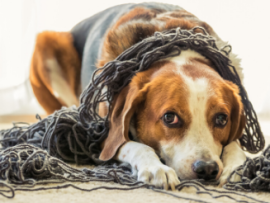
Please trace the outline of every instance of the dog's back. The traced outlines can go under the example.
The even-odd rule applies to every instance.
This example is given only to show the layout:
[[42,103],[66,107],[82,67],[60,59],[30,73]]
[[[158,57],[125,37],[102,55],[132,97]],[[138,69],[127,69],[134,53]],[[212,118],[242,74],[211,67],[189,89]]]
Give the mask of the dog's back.
[[[79,23],[69,32],[64,33],[54,32],[43,32],[38,35],[32,61],[30,76],[31,83],[35,94],[39,102],[47,112],[49,114],[63,106],[79,105],[78,98],[81,92],[88,84],[91,80],[92,73],[97,68],[101,67],[106,63],[114,59],[125,50],[135,44],[152,35],[157,31],[161,31],[178,27],[182,29],[191,29],[196,26],[204,27],[207,32],[216,38],[220,46],[224,44],[208,24],[199,20],[197,17],[178,6],[159,3],[143,3],[139,4],[124,4],[109,8],[86,19]],[[237,68],[239,64],[234,64]]]

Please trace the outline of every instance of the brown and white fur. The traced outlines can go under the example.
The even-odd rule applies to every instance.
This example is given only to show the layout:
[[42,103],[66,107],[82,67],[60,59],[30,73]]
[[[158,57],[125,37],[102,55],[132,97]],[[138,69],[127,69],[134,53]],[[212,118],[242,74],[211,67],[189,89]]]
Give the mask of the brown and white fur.
[[[130,84],[114,97],[112,112],[110,112],[110,131],[108,137],[102,145],[101,161],[113,158],[122,162],[130,163],[139,180],[161,187],[174,189],[175,185],[180,183],[179,179],[197,179],[198,175],[195,169],[196,162],[215,163],[218,169],[214,179],[220,179],[220,186],[225,183],[228,176],[234,169],[245,161],[246,157],[237,140],[241,137],[245,122],[243,114],[243,107],[238,87],[234,84],[221,78],[209,60],[191,50],[185,50],[178,56],[155,62],[149,70],[141,72],[134,76]],[[72,36],[68,33],[45,32],[38,35],[35,50],[32,61],[30,77],[34,92],[39,102],[49,114],[64,105],[69,106],[78,104],[78,96],[80,92],[80,70],[81,60],[72,44]],[[217,39],[217,43],[219,47],[226,44],[220,39],[209,25],[201,21],[190,13],[184,10],[169,12],[138,7],[123,15],[107,32],[101,54],[97,66],[101,67],[106,63],[114,59],[127,48],[158,31],[179,27],[183,29],[190,29],[196,26],[202,26],[213,36]],[[168,112],[172,112],[176,115],[175,119],[179,125],[171,127],[164,123],[164,115]],[[215,125],[216,116],[221,113],[227,115],[227,124],[221,128]],[[243,77],[239,63],[234,54],[230,54],[230,58],[242,80]],[[108,112],[106,104],[100,106],[100,115],[105,116]],[[130,140],[128,136],[129,130],[135,141]],[[161,162],[160,157],[164,160],[166,165]]]

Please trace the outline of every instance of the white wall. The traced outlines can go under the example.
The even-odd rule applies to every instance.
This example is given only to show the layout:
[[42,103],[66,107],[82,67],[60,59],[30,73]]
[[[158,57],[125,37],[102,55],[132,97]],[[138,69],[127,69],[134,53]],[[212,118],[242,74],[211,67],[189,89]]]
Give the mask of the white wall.
[[[24,95],[17,95],[16,98],[20,97],[20,103],[16,105],[10,101],[15,95],[8,98],[1,97],[4,92],[9,92],[17,86],[21,84],[27,79],[29,71],[30,60],[33,49],[36,33],[46,30],[67,31],[71,29],[75,24],[99,11],[111,6],[128,2],[121,0],[96,0],[98,1],[90,0],[0,0],[0,104],[0,114],[20,113],[24,114],[33,113],[41,113],[43,112],[30,93],[28,99],[22,98]],[[269,9],[270,1],[266,0],[228,0],[224,1],[210,0],[167,0],[163,2],[179,5],[210,24],[224,41],[229,41],[233,48],[233,52],[238,54],[242,60],[242,65],[244,68],[245,80],[244,82],[250,98],[255,108],[258,113],[265,112],[270,113],[270,81],[269,77],[270,71],[269,55],[270,39],[270,30],[269,26],[270,14]],[[133,1],[134,2],[144,2],[142,1]]]

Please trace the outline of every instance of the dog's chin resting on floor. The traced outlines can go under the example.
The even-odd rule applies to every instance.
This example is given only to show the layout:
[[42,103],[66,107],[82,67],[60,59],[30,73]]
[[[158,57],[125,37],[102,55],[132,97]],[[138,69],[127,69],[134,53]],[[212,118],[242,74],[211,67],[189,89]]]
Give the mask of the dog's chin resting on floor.
[[[138,174],[138,180],[160,187],[173,189],[184,179],[191,179],[220,180],[220,187],[226,182],[228,177],[231,172],[245,161],[246,157],[237,140],[241,137],[245,124],[245,118],[238,86],[231,82],[223,79],[217,72],[211,61],[195,51],[188,49],[177,56],[157,61],[146,71],[137,73],[126,87],[118,94],[114,98],[109,116],[110,130],[107,138],[102,144],[101,160],[114,159],[131,164],[134,173]],[[38,34],[30,72],[30,80],[36,97],[47,113],[52,113],[63,105],[70,106],[74,104],[78,105],[78,96],[89,81],[92,73],[91,67],[99,68],[114,59],[126,49],[152,35],[157,31],[162,31],[178,27],[189,30],[197,26],[203,27],[211,36],[215,37],[217,45],[221,47],[225,44],[207,23],[201,21],[192,14],[177,6],[155,3],[143,3],[141,4],[125,4],[108,9],[93,16],[76,25],[70,32],[45,32]],[[242,80],[242,74],[239,62],[233,53],[228,56]],[[100,116],[106,116],[108,112],[108,105],[104,102],[99,107]],[[160,158],[164,160],[165,164],[161,163]],[[100,39],[95,39],[98,35]]]

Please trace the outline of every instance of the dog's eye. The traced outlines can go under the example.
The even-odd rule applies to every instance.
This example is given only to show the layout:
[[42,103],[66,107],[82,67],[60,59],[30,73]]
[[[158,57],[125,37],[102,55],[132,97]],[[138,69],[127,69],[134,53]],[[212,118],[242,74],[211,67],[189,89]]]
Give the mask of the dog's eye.
[[227,115],[222,113],[218,114],[215,116],[215,126],[218,127],[223,127],[227,124],[228,118],[227,120]]
[[165,113],[162,118],[164,123],[169,127],[179,127],[181,124],[181,122],[179,118],[175,113],[169,112],[170,113]]

